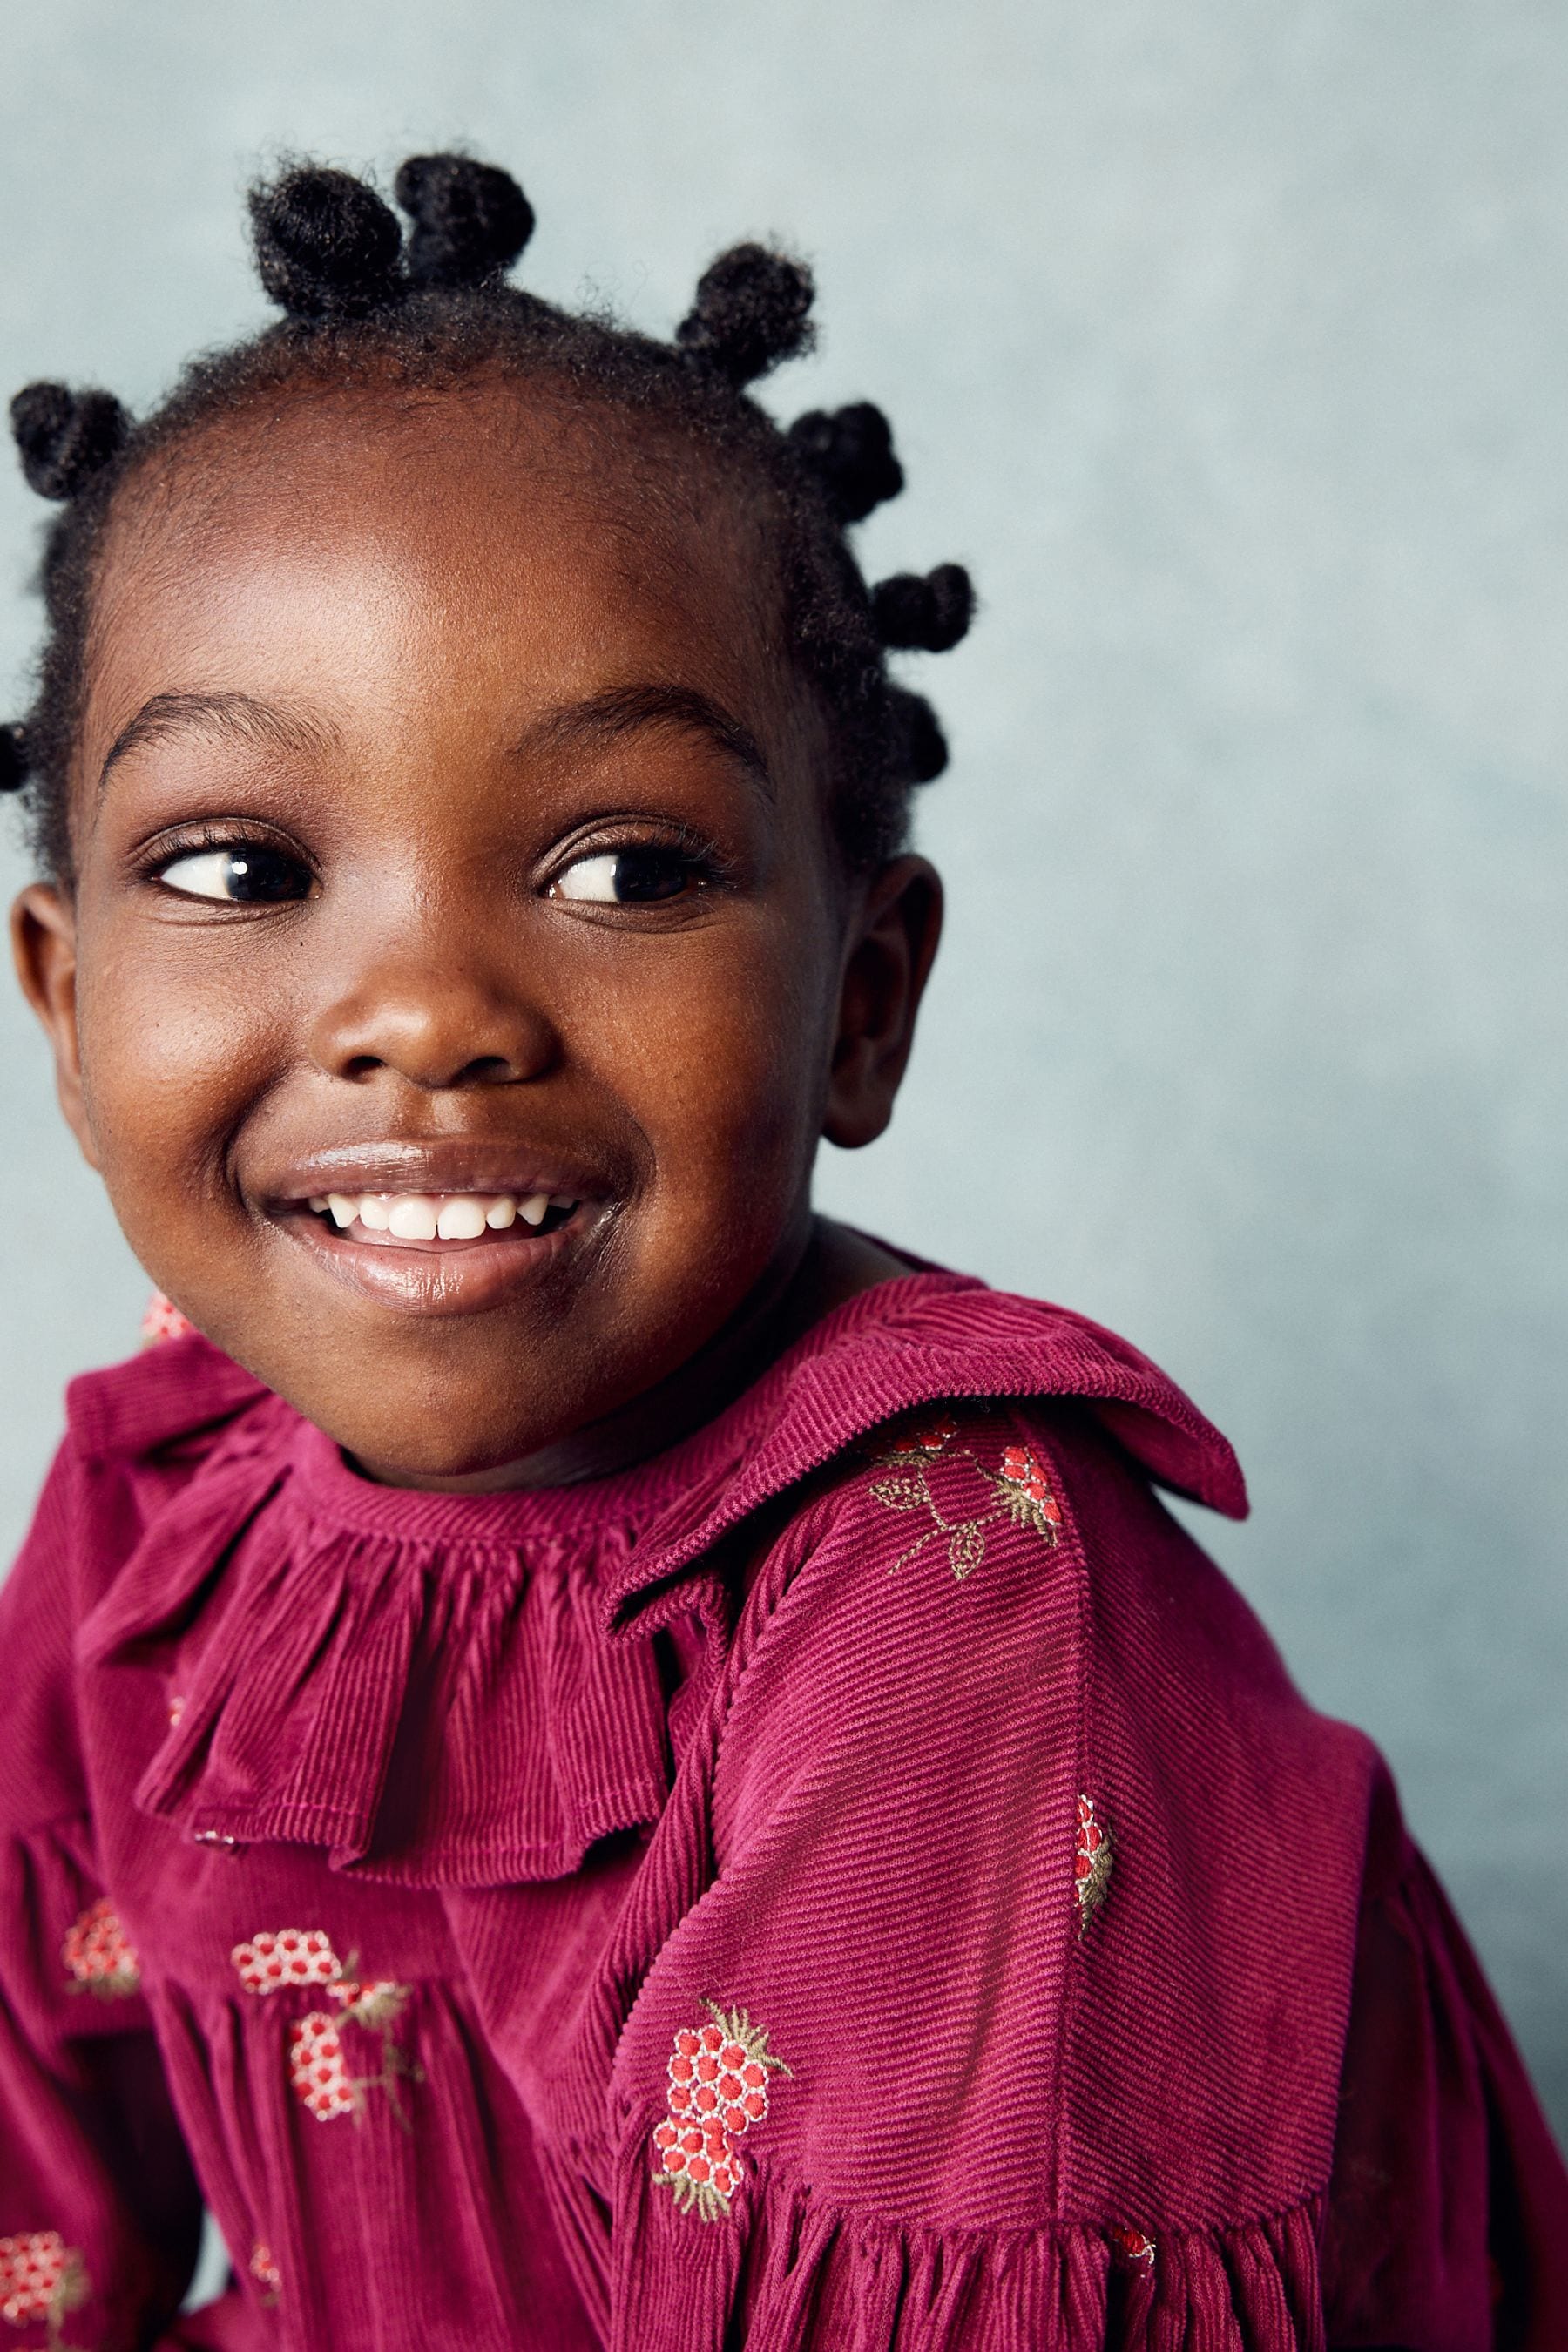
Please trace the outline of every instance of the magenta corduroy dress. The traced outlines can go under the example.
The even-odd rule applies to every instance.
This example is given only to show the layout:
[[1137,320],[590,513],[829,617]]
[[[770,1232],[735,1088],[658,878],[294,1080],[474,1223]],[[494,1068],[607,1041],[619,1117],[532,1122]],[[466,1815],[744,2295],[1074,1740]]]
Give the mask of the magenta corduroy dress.
[[[1244,1491],[1229,1448],[1150,1362],[1081,1318],[929,1271],[868,1291],[825,1320],[708,1429],[635,1472],[572,1488],[453,1499],[374,1486],[282,1402],[194,1335],[72,1387],[68,1436],[0,1610],[5,1856],[0,2315],[21,2346],[289,2347],[291,2352],[1079,2352],[1103,2346],[1257,2352],[1325,2345],[1568,2346],[1568,2184],[1502,2024],[1366,1740],[1306,1707],[1249,1611],[1160,1504],[1155,1482],[1237,1514]],[[175,2318],[205,2195],[234,2255],[232,2289],[204,2315]]]

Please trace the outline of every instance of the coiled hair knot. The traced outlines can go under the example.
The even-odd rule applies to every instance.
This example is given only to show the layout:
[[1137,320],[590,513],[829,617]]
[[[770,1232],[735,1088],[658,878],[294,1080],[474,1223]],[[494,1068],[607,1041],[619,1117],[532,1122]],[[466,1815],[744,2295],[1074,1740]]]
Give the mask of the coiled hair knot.
[[447,288],[476,287],[500,276],[518,259],[532,234],[536,216],[521,186],[508,173],[462,154],[443,153],[411,157],[399,168],[395,184],[395,199],[413,223],[406,243],[405,268],[415,285]]
[[720,255],[700,278],[693,307],[677,328],[676,343],[697,364],[740,389],[784,362],[810,349],[815,335],[809,315],[816,290],[811,272],[803,263],[753,243],[742,243]]
[[350,173],[329,166],[301,165],[251,191],[248,202],[257,264],[265,292],[292,317],[309,321],[360,319],[395,299],[406,283],[402,264],[402,233],[395,215],[376,192]]
[[877,506],[899,495],[904,485],[904,473],[894,451],[890,428],[883,413],[873,404],[862,401],[832,412],[812,411],[802,415],[789,427],[788,439],[819,483],[834,518],[846,526],[864,520]]
[[39,381],[24,387],[10,402],[10,422],[27,484],[39,495],[54,500],[68,500],[113,461],[126,443],[132,428],[129,414],[113,395],[99,389],[76,392],[58,382]]
[[889,648],[945,652],[961,642],[971,625],[974,609],[973,589],[967,569],[956,563],[945,563],[925,575],[900,573],[880,582],[871,592],[872,622],[880,643]]
[[20,792],[29,780],[31,763],[28,757],[26,730],[19,723],[0,724],[0,793]]

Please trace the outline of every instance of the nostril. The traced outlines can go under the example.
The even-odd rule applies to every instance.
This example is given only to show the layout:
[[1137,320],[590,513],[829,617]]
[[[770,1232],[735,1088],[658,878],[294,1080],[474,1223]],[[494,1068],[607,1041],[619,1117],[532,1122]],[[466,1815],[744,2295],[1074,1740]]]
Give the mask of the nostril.
[[477,1057],[467,1065],[459,1074],[456,1083],[486,1084],[502,1084],[511,1082],[518,1074],[510,1061],[500,1055],[489,1055]]
[[368,1078],[385,1066],[381,1058],[369,1055],[359,1055],[351,1057],[341,1066],[341,1076],[352,1080]]

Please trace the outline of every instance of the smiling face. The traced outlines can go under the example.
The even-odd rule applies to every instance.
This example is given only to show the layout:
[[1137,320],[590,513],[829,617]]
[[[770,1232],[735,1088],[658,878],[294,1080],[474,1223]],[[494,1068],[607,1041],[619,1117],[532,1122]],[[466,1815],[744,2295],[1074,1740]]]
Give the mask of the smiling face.
[[935,880],[912,858],[853,883],[841,873],[826,818],[826,730],[783,656],[760,530],[728,481],[604,405],[571,408],[542,388],[499,382],[397,403],[376,390],[301,396],[264,418],[226,421],[129,486],[105,546],[79,749],[71,898],[36,886],[17,910],[22,977],[54,1034],[64,1103],[142,1265],[196,1324],[380,1475],[430,1484],[518,1466],[666,1381],[787,1275],[805,1249],[816,1139],[865,1142],[887,1121],[936,932]]

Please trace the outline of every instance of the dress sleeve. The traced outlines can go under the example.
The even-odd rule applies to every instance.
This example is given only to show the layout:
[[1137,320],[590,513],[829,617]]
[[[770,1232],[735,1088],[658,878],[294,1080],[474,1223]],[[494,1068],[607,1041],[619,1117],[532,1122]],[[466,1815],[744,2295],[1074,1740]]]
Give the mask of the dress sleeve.
[[[1214,2228],[1163,2231],[1149,2197],[1113,2205],[1078,2161],[1064,2084],[1102,2047],[1083,2005],[1137,1916],[1129,1888],[1163,1867],[1137,1827],[1125,1777],[1107,1776],[1088,1703],[1085,1557],[1067,1470],[1023,1424],[998,1415],[916,1427],[803,1514],[765,1564],[742,1613],[711,1716],[712,1767],[701,1771],[696,1733],[645,1878],[677,1888],[683,1913],[647,1974],[616,2058],[624,2119],[614,2208],[613,2352],[713,2352],[738,2344],[787,2352],[1038,2352],[1038,2347],[1317,2352],[1319,2214],[1304,2189]],[[1110,2066],[1082,2095],[1101,2108],[1120,2098]],[[1335,2076],[1324,2087],[1326,2180]]]
[[70,1667],[73,1463],[63,1454],[47,1486],[32,1531],[0,1599],[0,1654],[7,1662],[7,1687],[0,1736],[0,2315],[23,2345],[120,2347],[240,2346],[237,2333],[213,2334],[207,2315],[183,2324],[175,2315],[195,2263],[202,2201],[168,2094],[135,1958],[98,1872],[75,1728]]
[[1386,1780],[1376,1801],[1360,1927],[1325,2245],[1325,2281],[1330,2347],[1399,2346],[1414,2352],[1552,2352],[1568,2343],[1568,2177],[1513,2043],[1470,1947],[1431,1871],[1406,1837]]

